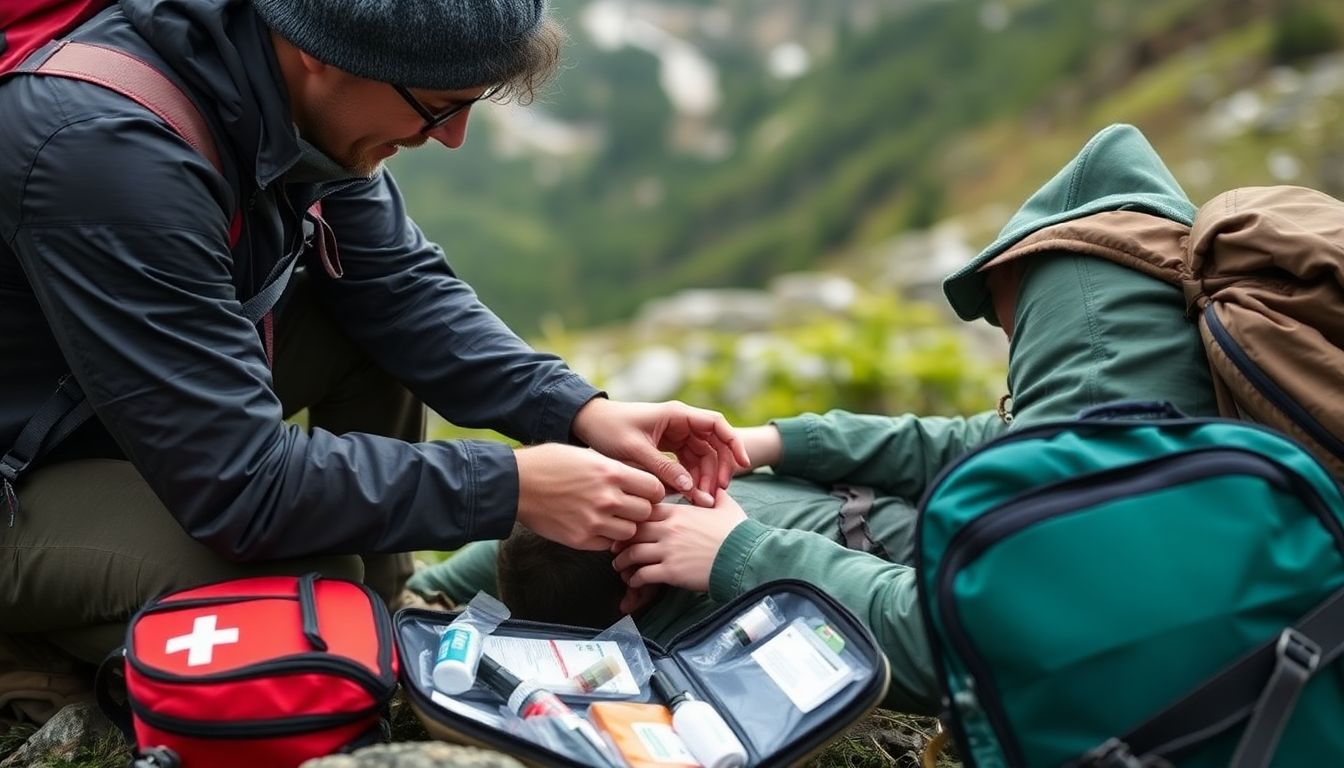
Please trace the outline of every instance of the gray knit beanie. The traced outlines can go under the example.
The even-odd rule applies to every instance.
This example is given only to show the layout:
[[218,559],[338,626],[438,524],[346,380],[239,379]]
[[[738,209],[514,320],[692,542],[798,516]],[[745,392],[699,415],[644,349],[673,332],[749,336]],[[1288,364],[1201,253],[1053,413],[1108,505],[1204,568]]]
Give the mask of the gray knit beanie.
[[300,49],[326,63],[363,77],[404,86],[441,90],[454,90],[499,83],[519,74],[521,54],[526,40],[544,19],[545,0],[251,0],[254,6],[270,28]]

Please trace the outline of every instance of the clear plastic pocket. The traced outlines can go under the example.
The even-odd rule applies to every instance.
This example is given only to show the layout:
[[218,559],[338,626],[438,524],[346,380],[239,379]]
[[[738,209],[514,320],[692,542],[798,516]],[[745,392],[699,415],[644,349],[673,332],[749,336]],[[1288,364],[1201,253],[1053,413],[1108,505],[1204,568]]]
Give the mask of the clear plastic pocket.
[[[396,623],[405,676],[433,717],[454,732],[459,728],[477,739],[504,745],[521,741],[584,765],[620,762],[611,743],[606,758],[597,759],[588,725],[600,730],[627,712],[638,735],[674,733],[692,754],[703,755],[745,748],[744,760],[725,764],[754,766],[772,763],[817,743],[857,717],[860,700],[878,699],[884,662],[864,631],[841,609],[807,593],[811,586],[780,584],[675,638],[666,656],[655,645],[656,659],[628,620],[599,635],[586,637],[576,628],[508,621],[486,638],[484,654],[530,684],[552,691],[563,702],[557,719],[531,723],[518,716],[528,708],[511,704],[480,681],[462,694],[448,695],[434,689],[432,668],[439,639],[451,615],[402,614]],[[617,653],[620,672],[585,694],[557,684]],[[619,701],[672,706],[660,719],[648,714],[659,708],[621,710]],[[732,734],[714,736],[706,706],[715,712]],[[610,719],[592,717],[589,708],[614,704]],[[564,715],[565,708],[584,721],[580,724]],[[563,657],[562,672],[547,668]],[[657,668],[659,686],[649,679]]]
[[[824,609],[802,595],[786,593],[766,597],[778,611],[779,621],[768,621],[763,617],[772,610],[757,603],[746,606],[734,621],[694,643],[678,648],[674,656],[698,681],[704,695],[749,743],[749,749],[764,758],[795,741],[797,733],[852,711],[854,697],[841,694],[873,676],[873,662],[855,652],[844,628],[827,618]],[[752,631],[767,626],[765,632]]]
[[556,632],[545,632],[543,628],[505,624],[484,639],[482,656],[506,668],[521,688],[525,677],[527,689],[542,689],[556,698],[549,706],[553,709],[539,716],[520,717],[510,706],[531,712],[535,705],[507,702],[503,692],[490,689],[479,674],[476,683],[463,693],[451,694],[435,689],[433,675],[436,641],[449,617],[438,620],[414,618],[400,622],[398,630],[406,662],[406,674],[412,675],[417,689],[437,711],[522,740],[585,765],[615,765],[619,763],[586,717],[588,705],[598,701],[647,701],[651,694],[647,682],[654,666],[642,638],[628,619],[593,637],[571,636],[558,627]]

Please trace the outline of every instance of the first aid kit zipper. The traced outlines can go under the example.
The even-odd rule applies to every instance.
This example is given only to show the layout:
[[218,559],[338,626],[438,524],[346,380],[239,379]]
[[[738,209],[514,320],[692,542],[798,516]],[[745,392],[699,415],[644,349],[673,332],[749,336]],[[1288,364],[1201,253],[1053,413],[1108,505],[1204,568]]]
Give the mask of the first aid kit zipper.
[[[165,672],[141,662],[133,651],[134,643],[127,644],[126,662],[146,678],[169,683],[191,682],[228,682],[302,671],[329,672],[354,681],[376,698],[384,697],[398,683],[392,662],[393,645],[391,621],[386,612],[371,611],[378,650],[378,669],[376,673],[359,661],[327,652],[325,642],[318,636],[310,613],[305,612],[304,635],[311,645],[315,638],[320,642],[312,652],[296,654],[248,665],[229,672],[187,676]],[[224,596],[154,603],[142,610],[136,618],[156,613],[211,606],[268,600],[285,600],[298,602],[303,612],[304,602],[302,595],[274,595]],[[363,588],[371,601],[379,598]]]
[[360,722],[377,715],[384,709],[381,704],[351,713],[344,713],[333,715],[312,715],[287,718],[272,718],[256,721],[237,721],[225,722],[193,720],[160,714],[133,700],[129,703],[132,711],[138,719],[157,730],[189,737],[209,739],[251,739],[274,738],[319,731]]

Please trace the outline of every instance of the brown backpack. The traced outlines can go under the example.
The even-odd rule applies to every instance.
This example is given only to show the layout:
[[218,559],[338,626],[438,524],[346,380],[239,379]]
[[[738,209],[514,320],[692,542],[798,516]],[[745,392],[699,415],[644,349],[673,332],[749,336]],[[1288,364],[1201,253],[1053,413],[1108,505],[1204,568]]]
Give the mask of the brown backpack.
[[1183,288],[1188,318],[1198,325],[1212,373],[1221,415],[1254,421],[1277,429],[1300,441],[1339,479],[1344,479],[1344,203],[1318,191],[1292,186],[1233,188],[1201,207],[1192,226],[1137,211],[1103,212],[1041,229],[992,260],[995,265],[1036,253],[1063,250],[1085,253],[1125,265]]

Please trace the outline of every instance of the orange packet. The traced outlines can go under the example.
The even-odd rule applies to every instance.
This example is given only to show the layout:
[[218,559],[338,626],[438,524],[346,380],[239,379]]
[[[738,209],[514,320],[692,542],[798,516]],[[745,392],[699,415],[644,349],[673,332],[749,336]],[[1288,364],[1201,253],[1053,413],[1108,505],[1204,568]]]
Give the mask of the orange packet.
[[700,766],[699,762],[691,755],[673,729],[671,714],[667,707],[655,704],[624,702],[595,702],[588,707],[589,719],[610,741],[631,768],[663,768],[669,766]]

